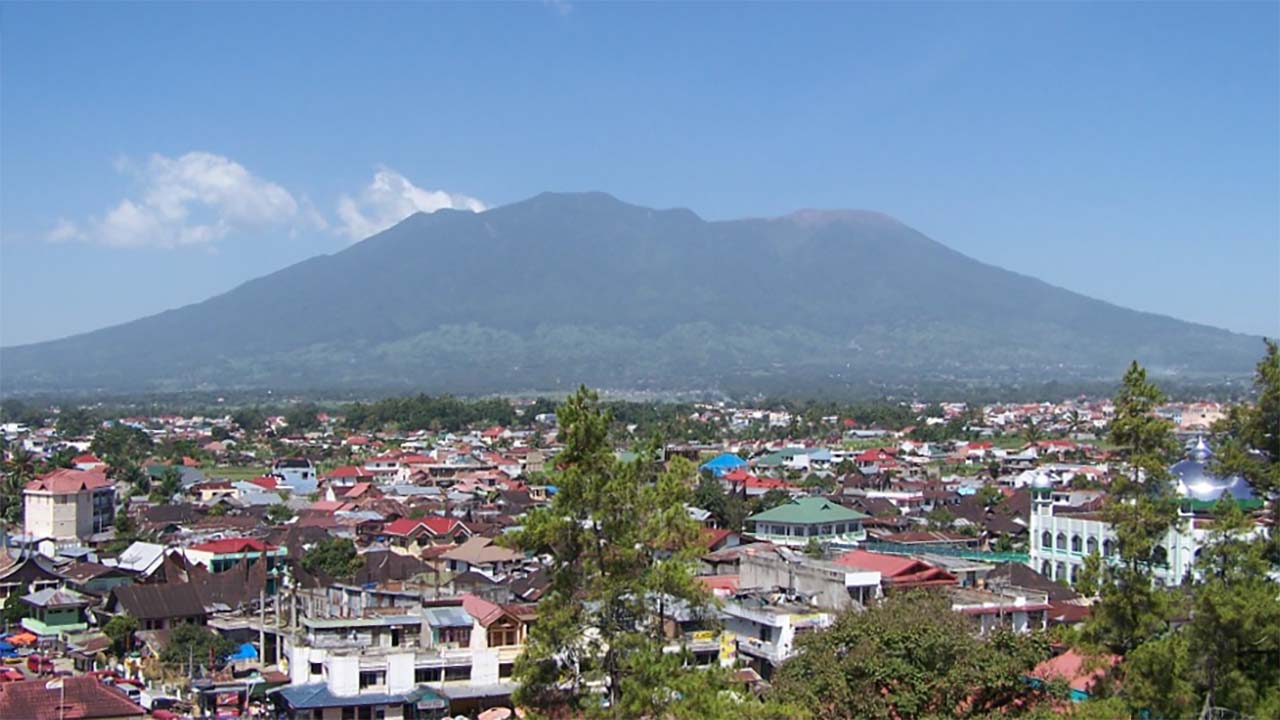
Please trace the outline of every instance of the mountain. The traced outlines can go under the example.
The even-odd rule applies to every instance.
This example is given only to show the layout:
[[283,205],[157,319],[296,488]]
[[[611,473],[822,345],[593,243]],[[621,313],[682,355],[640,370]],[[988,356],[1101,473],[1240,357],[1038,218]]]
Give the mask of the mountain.
[[414,216],[338,253],[312,258],[196,304],[66,339],[0,349],[6,390],[176,390],[202,388],[401,388],[461,392],[551,390],[583,383],[634,389],[786,388],[792,384],[897,383],[926,379],[989,381],[1116,378],[1133,358],[1159,373],[1208,378],[1247,373],[1262,349],[1257,338],[1115,306],[971,259],[884,215],[872,212],[807,210],[776,218],[708,222],[686,209],[658,210],[626,204],[606,194],[547,194],[480,213],[446,210]]

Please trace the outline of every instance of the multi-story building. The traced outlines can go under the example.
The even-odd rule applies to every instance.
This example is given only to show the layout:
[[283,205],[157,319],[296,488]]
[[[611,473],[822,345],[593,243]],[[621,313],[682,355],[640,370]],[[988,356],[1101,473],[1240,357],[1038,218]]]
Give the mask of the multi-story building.
[[49,547],[79,543],[114,525],[115,503],[114,485],[103,472],[63,468],[44,475],[28,483],[24,490],[24,533],[33,541],[51,540]]
[[279,692],[281,707],[287,717],[308,720],[412,720],[444,717],[507,701],[515,686],[511,679],[516,658],[522,651],[533,612],[529,606],[497,604],[469,595],[449,600],[406,603],[393,607],[367,607],[357,616],[305,617],[300,620],[302,632],[288,649],[290,685]]
[[722,609],[724,632],[736,640],[738,658],[766,679],[771,677],[775,669],[793,654],[797,636],[828,627],[834,622],[835,614],[816,608],[807,597],[776,590],[743,591],[725,601]]
[[[1239,476],[1219,477],[1210,470],[1209,461],[1213,454],[1201,439],[1196,441],[1185,459],[1169,468],[1180,500],[1179,518],[1155,547],[1152,559],[1152,571],[1156,582],[1165,585],[1180,585],[1193,570],[1194,563],[1209,534],[1209,518],[1204,516],[1221,497],[1228,497],[1248,508],[1255,508],[1261,505],[1247,481]],[[1050,476],[1041,473],[1032,482],[1032,506],[1030,520],[1030,566],[1045,576],[1057,580],[1075,582],[1087,556],[1097,553],[1105,562],[1119,557],[1119,547],[1115,533],[1100,511],[1090,506],[1072,506],[1066,493],[1054,489]]]

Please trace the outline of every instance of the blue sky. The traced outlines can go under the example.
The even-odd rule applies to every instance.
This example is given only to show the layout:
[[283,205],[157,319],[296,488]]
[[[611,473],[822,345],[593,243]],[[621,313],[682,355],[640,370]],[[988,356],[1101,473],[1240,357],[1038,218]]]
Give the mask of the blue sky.
[[6,345],[60,337],[194,302],[314,254],[330,252],[416,208],[498,206],[547,190],[603,190],[640,205],[689,207],[708,219],[776,215],[807,206],[880,210],[973,257],[1116,303],[1245,332],[1280,335],[1280,16],[1275,3],[1260,3],[764,4],[262,4],[0,4],[0,342]]

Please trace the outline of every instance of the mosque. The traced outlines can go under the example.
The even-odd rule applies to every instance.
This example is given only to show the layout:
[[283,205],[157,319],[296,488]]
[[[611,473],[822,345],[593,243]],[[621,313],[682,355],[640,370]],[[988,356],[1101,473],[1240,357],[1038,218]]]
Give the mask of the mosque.
[[[1154,574],[1156,582],[1165,585],[1179,585],[1187,577],[1203,544],[1209,535],[1208,522],[1211,509],[1223,496],[1230,497],[1247,509],[1262,507],[1262,502],[1246,479],[1240,476],[1220,477],[1209,468],[1213,453],[1201,436],[1188,446],[1186,457],[1169,468],[1175,490],[1180,499],[1178,523],[1168,531],[1154,552]],[[1118,549],[1114,533],[1096,506],[1070,506],[1067,493],[1055,490],[1048,474],[1039,474],[1032,483],[1032,506],[1029,525],[1030,549],[1029,565],[1045,576],[1056,580],[1075,581],[1088,555],[1097,552],[1104,558],[1118,558]]]

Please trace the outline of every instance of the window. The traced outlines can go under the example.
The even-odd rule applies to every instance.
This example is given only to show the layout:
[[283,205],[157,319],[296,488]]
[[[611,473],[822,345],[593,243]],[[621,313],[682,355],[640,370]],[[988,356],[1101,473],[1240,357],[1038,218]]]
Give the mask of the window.
[[415,668],[415,675],[414,680],[417,684],[439,682],[442,677],[442,669],[437,667],[431,667],[429,668]]
[[1054,578],[1056,580],[1065,580],[1067,575],[1066,571],[1066,567],[1065,563],[1059,562],[1056,565],[1056,570]]
[[323,708],[314,708],[312,711],[312,720],[323,720]]
[[455,627],[453,628],[442,628],[440,632],[440,642],[446,644],[455,643],[461,647],[466,647],[470,645],[470,641],[471,627]]
[[1067,539],[1065,533],[1058,533],[1056,540],[1056,547],[1061,550],[1066,550],[1067,546]]
[[506,627],[496,626],[489,629],[487,639],[489,647],[495,647],[512,646],[518,644],[518,630],[513,627]]
[[1047,578],[1051,577],[1052,567],[1050,561],[1046,560],[1042,562],[1041,571],[1041,575]]
[[461,666],[449,666],[444,669],[444,681],[450,681],[470,680],[471,666],[467,665]]
[[385,671],[361,671],[359,674],[359,687],[362,689],[372,686],[380,686],[385,684],[386,676]]
[[310,662],[310,675],[321,675],[323,671],[322,663],[318,662]]
[[1115,551],[1114,542],[1110,539],[1106,539],[1103,543],[1103,556],[1108,557],[1112,556]]
[[1042,535],[1041,542],[1041,547],[1045,549],[1051,549],[1053,540],[1052,539],[1052,534],[1048,531],[1044,531]]
[[342,712],[341,716],[342,720],[355,720],[355,706],[346,706],[342,708]]
[[1071,551],[1075,553],[1080,553],[1082,550],[1082,541],[1081,537],[1077,534],[1073,534],[1071,537]]
[[373,720],[372,706],[363,706],[358,708],[358,720]]
[[514,665],[513,663],[501,663],[499,666],[499,678],[507,678],[512,677]]
[[1077,582],[1079,573],[1080,566],[1072,563],[1070,570],[1070,580],[1073,584]]
[[1168,564],[1168,550],[1163,546],[1157,545],[1153,550],[1151,559],[1153,564],[1164,566]]
[[1098,544],[1096,538],[1092,537],[1089,537],[1086,542],[1087,553],[1091,555],[1097,553],[1098,549]]

